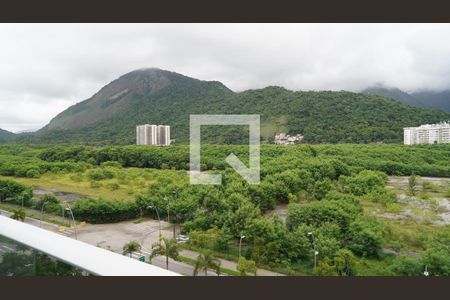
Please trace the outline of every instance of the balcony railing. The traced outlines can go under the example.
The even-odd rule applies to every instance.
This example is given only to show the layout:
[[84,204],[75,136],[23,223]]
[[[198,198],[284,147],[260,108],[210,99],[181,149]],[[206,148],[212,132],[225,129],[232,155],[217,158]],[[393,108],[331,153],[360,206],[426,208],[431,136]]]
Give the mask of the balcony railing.
[[[142,262],[138,261],[122,255],[82,242],[21,222],[14,220],[4,216],[0,216],[0,266],[7,267],[16,267],[12,263],[23,264],[22,269],[26,267],[33,268],[33,262],[29,263],[22,258],[29,256],[36,258],[36,254],[41,257],[43,256],[48,257],[59,263],[73,268],[73,273],[79,275],[120,276],[178,276],[179,274]],[[9,266],[4,259],[13,253],[17,254],[20,252],[21,256],[11,260]],[[12,271],[9,273],[4,271],[2,275],[17,275]]]

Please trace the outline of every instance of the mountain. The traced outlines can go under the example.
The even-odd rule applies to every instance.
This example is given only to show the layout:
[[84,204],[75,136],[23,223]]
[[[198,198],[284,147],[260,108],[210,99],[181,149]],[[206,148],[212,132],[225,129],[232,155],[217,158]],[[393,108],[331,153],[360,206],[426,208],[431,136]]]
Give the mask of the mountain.
[[411,95],[416,99],[419,99],[420,104],[417,106],[421,107],[425,107],[436,108],[444,110],[448,112],[450,112],[450,90],[446,90],[446,91],[437,92],[433,91],[421,91],[415,92]]
[[0,130],[0,143],[2,142],[6,142],[12,140],[15,136],[15,134],[11,132],[1,129]]
[[388,88],[381,86],[376,86],[365,89],[362,93],[369,94],[374,94],[379,95],[390,98],[418,107],[440,109],[445,111],[450,112],[450,90],[439,92],[432,91],[426,90],[410,93],[405,92],[397,88]]
[[[218,81],[203,81],[172,72],[153,68],[137,70],[124,75],[108,84],[90,98],[71,107],[59,114],[46,126],[37,132],[20,137],[18,141],[38,143],[134,144],[135,140],[135,125],[140,124],[161,124],[170,125],[172,138],[178,143],[187,143],[189,138],[189,114],[259,114],[261,118],[261,134],[264,141],[272,141],[275,133],[284,132],[291,134],[302,133],[305,137],[304,142],[317,143],[326,143],[349,142],[356,143],[379,142],[401,142],[403,134],[402,127],[415,126],[424,123],[437,122],[450,119],[450,114],[439,110],[419,109],[379,95],[357,93],[324,91],[316,92],[291,91],[281,87],[272,86],[264,88],[235,93]],[[202,139],[207,142],[245,143],[249,129],[244,126],[203,126],[202,131]]]

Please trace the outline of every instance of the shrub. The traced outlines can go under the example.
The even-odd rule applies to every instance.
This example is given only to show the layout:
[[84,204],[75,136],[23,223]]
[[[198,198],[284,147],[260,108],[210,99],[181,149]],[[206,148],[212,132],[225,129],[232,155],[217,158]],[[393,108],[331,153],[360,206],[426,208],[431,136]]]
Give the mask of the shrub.
[[120,189],[120,185],[116,183],[110,183],[106,185],[107,188],[113,191]]
[[110,223],[128,220],[138,217],[139,211],[138,207],[135,202],[119,200],[108,200],[99,198],[101,199],[88,199],[78,200],[72,208],[74,215],[77,219],[86,221],[92,223]]
[[333,193],[329,197],[336,197],[328,200],[316,201],[304,205],[290,204],[288,210],[288,215],[286,223],[289,228],[294,229],[300,224],[310,225],[315,227],[319,227],[326,223],[336,223],[344,232],[348,226],[362,211],[361,207],[357,201],[353,198],[347,198],[345,196]]
[[430,181],[424,180],[422,183],[422,189],[425,190],[437,191],[438,190],[438,186]]
[[18,183],[12,180],[0,180],[0,202],[3,201],[8,200],[13,203],[22,205],[22,202],[26,206],[31,206],[32,202],[33,192],[31,187]]
[[377,188],[368,193],[368,194],[363,196],[363,199],[366,199],[372,202],[379,203],[383,206],[385,207],[396,202],[397,202],[397,197],[395,192],[391,190],[384,188]]
[[108,161],[101,163],[101,167],[109,167],[118,168],[122,168],[122,164],[121,166],[120,162],[116,161]]
[[89,170],[87,176],[92,180],[97,181],[114,178],[114,174],[111,170],[104,168],[94,168],[96,169]]
[[[60,201],[53,195],[49,194],[45,194],[45,195],[35,202],[33,206],[38,210],[41,211],[43,207],[44,207],[44,211],[54,213],[59,213],[61,210]],[[44,205],[46,202],[45,207]]]
[[348,233],[347,234],[347,244],[349,249],[354,253],[358,255],[365,256],[378,256],[378,254],[381,249],[383,238],[383,233],[384,229],[377,219],[373,217],[361,217],[356,220],[350,224]]
[[349,176],[340,176],[339,181],[343,190],[354,195],[359,196],[367,194],[377,189],[383,188],[387,177],[383,172],[365,170],[355,175]]
[[29,169],[26,173],[26,177],[31,178],[39,178],[40,174],[38,170],[36,169]]
[[401,256],[396,257],[390,267],[390,271],[394,273],[395,275],[408,276],[422,276],[424,271],[423,269],[424,267],[417,258],[408,256],[401,255]]

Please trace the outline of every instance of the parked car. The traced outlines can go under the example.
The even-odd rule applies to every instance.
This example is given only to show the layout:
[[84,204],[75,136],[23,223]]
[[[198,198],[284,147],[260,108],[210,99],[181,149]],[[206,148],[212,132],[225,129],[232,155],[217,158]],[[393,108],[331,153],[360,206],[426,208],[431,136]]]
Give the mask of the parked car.
[[180,243],[184,243],[188,241],[189,241],[189,237],[185,235],[178,235],[176,238],[177,242]]

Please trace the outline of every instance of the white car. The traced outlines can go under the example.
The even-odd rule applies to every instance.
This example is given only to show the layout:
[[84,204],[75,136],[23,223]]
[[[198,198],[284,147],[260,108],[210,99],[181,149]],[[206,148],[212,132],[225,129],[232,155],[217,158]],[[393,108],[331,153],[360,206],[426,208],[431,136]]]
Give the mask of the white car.
[[178,243],[184,243],[188,241],[189,241],[189,237],[184,235],[178,235],[176,239]]

